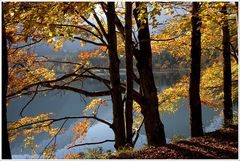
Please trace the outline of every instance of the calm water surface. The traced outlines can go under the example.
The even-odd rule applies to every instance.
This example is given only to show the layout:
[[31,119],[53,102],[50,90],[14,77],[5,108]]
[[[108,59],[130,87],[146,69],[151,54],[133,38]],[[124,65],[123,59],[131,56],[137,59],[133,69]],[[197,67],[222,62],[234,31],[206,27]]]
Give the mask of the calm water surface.
[[[66,116],[81,116],[84,108],[92,99],[81,96],[77,93],[54,90],[44,95],[38,95],[33,102],[29,105],[24,114],[27,116],[35,116],[42,113],[53,112],[55,118]],[[169,142],[174,136],[179,135],[187,139],[190,135],[189,118],[188,102],[187,100],[183,100],[178,103],[178,111],[174,113],[165,112],[161,113],[161,118],[164,124],[167,141]],[[72,128],[78,120],[69,120],[64,127],[65,131],[57,137],[57,149],[56,158],[62,158],[71,151],[78,153],[82,151],[85,151],[89,148],[99,147],[99,146],[103,147],[105,151],[114,149],[113,143],[105,143],[100,145],[96,145],[67,149],[67,145],[71,142],[71,140],[74,135]],[[222,123],[222,118],[220,115],[221,109],[217,110],[203,105],[202,111],[203,121],[203,126],[205,131],[213,131],[220,127]],[[89,142],[102,141],[106,139],[114,139],[113,133],[109,127],[99,122],[96,122],[89,130],[84,142]],[[184,73],[174,72],[167,73],[154,73],[155,77],[155,82],[159,92],[160,91],[170,86],[179,80]],[[31,97],[22,97],[12,101],[10,106],[8,109],[8,117],[9,121],[18,119],[21,108],[26,104]],[[11,143],[11,149],[14,158],[31,158],[31,154],[29,149],[24,149],[23,137],[18,137],[17,140]],[[102,90],[105,88],[102,84],[93,80],[88,80],[82,83],[76,84],[74,86],[81,86],[91,91]],[[98,116],[111,122],[112,120],[112,115],[111,102],[108,102],[108,106],[103,106],[99,109]],[[44,134],[35,137],[35,143],[40,145],[40,148],[36,151],[41,152],[50,139]],[[136,145],[136,148],[141,148],[147,143],[144,129],[143,127]],[[53,125],[59,126],[63,123],[60,122]],[[120,78],[125,79],[124,74]],[[100,97],[103,98],[110,98],[108,97]]]

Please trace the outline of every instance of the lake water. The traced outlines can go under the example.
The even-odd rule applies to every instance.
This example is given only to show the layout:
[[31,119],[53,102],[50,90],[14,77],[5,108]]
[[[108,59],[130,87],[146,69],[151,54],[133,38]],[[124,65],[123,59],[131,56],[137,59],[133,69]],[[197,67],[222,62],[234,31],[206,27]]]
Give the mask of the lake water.
[[[92,99],[81,96],[77,93],[60,91],[61,90],[54,90],[44,95],[38,95],[25,111],[23,115],[30,116],[35,116],[42,113],[53,112],[55,118],[66,116],[81,116],[84,108]],[[189,101],[183,100],[178,103],[178,110],[174,113],[169,113],[165,112],[161,113],[161,119],[165,127],[165,131],[167,140],[169,143],[173,137],[177,135],[183,136],[185,138],[189,138],[190,134],[188,102]],[[62,158],[71,151],[77,153],[86,151],[88,148],[103,147],[105,151],[114,149],[113,143],[106,143],[99,145],[95,145],[72,148],[67,150],[67,146],[70,142],[75,133],[72,130],[73,125],[80,120],[68,120],[64,127],[65,131],[57,137],[57,147],[56,158]],[[221,108],[217,110],[203,105],[202,109],[203,125],[205,132],[213,131],[222,126]],[[96,121],[93,126],[89,130],[84,142],[90,142],[101,141],[114,138],[113,133],[109,127]],[[160,91],[170,86],[179,80],[184,73],[180,72],[170,72],[166,73],[154,73],[155,77],[155,82],[159,92]],[[31,97],[24,97],[18,98],[11,102],[10,106],[8,109],[8,120],[10,121],[18,119],[21,108],[26,104]],[[24,149],[23,137],[18,137],[17,140],[11,143],[11,150],[14,158],[18,159],[21,158],[31,158],[31,153],[29,149]],[[111,102],[108,102],[108,106],[101,106],[98,113],[98,117],[112,122],[112,115]],[[97,90],[101,90],[104,88],[102,84],[93,80],[88,80],[81,83],[75,84],[92,91]],[[44,134],[35,137],[35,143],[41,145],[37,152],[41,152],[50,139]],[[136,145],[136,148],[141,148],[147,143],[144,129],[143,127]],[[53,125],[60,126],[62,122],[60,122]],[[120,78],[125,79],[124,74]],[[109,97],[101,97],[105,99]]]

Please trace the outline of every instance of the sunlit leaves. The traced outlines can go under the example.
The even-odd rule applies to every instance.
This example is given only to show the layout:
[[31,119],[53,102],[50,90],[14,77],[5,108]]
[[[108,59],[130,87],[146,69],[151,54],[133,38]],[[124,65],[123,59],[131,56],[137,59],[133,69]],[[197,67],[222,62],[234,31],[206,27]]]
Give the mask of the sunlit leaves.
[[[21,32],[21,35],[25,35],[32,36],[32,40],[36,37],[41,37],[52,45],[52,38],[59,36],[63,36],[65,38],[72,38],[76,35],[84,31],[82,31],[77,28],[73,27],[61,26],[66,24],[77,25],[81,25],[83,21],[81,18],[81,14],[87,17],[89,16],[89,12],[94,5],[94,3],[87,3],[89,2],[79,3],[75,2],[73,3],[57,2],[43,3],[21,2],[9,2],[4,4],[3,8],[4,12],[6,27],[15,26],[21,26],[20,29],[22,30],[17,30],[10,36],[7,36],[9,40],[14,43],[17,42],[12,38],[19,34],[16,32]],[[56,41],[55,47],[59,48],[63,46],[60,45],[60,41]],[[9,35],[7,30],[6,33]],[[60,26],[55,26],[59,24]]]
[[96,113],[98,109],[98,108],[100,105],[107,106],[108,104],[107,105],[107,100],[99,99],[93,99],[89,104],[83,111],[85,113],[89,112],[87,111],[93,111],[91,112]]
[[182,100],[183,99],[187,99],[188,97],[188,79],[185,75],[180,81],[168,88],[164,90],[160,93],[159,92],[158,98],[159,110],[163,112],[171,112],[171,113],[176,111],[177,109],[178,102]]
[[[24,117],[20,119],[19,120],[8,124],[9,140],[11,142],[15,140],[17,136],[21,135],[26,136],[32,135],[35,134],[39,134],[42,132],[48,132],[54,129],[56,129],[51,126],[49,121],[45,121],[43,124],[41,121],[49,119],[49,116],[53,113],[44,113],[46,114],[41,114],[35,117]],[[39,122],[41,123],[36,123]]]
[[[58,133],[59,133],[58,129],[53,127],[51,123],[51,121],[47,121],[52,113],[44,113],[46,114],[41,114],[35,117],[26,117],[22,118],[17,121],[9,123],[8,126],[9,141],[12,142],[19,136],[23,136],[25,137],[24,142],[24,148],[29,148],[32,152],[33,154],[37,154],[36,153],[35,149],[40,147],[33,141],[35,140],[35,136],[40,134],[41,133],[47,133],[49,137],[53,137]],[[53,158],[54,156],[53,151],[55,147],[54,146],[50,146],[44,151],[43,155],[47,156],[45,157],[48,158]]]
[[[75,132],[75,136],[72,139],[72,143],[69,145],[74,145],[75,142],[82,142],[86,136],[89,128],[94,121],[93,119],[86,119],[86,120],[75,123],[74,127],[71,129]],[[108,105],[106,100],[100,99],[93,99],[89,104],[83,111],[84,115],[87,115],[88,112],[92,112],[91,115],[96,116],[99,108],[102,104],[102,106],[106,106]]]
[[[166,23],[167,28],[163,29],[159,35],[154,35],[154,39],[159,40],[165,40],[169,38],[176,38],[169,41],[164,41],[152,42],[152,47],[154,52],[159,53],[166,51],[170,53],[178,59],[184,58],[188,61],[190,53],[191,39],[191,14],[186,14],[173,19],[169,19]],[[200,16],[202,20],[201,31],[202,40],[201,44],[202,50],[202,55],[207,57],[211,55],[216,51],[221,51],[221,36],[222,38],[221,29],[221,24],[223,20],[223,16],[220,12],[222,4],[220,3],[210,3],[204,2],[201,6],[201,11]],[[233,21],[236,17],[236,10],[232,9],[235,5],[228,3],[230,9],[232,10],[233,20],[228,23],[232,23],[230,29],[232,33],[232,37],[231,40],[233,44],[236,44],[236,33],[236,21]],[[190,9],[192,7],[187,7]]]
[[84,120],[86,121],[79,122],[75,124],[72,130],[74,131],[76,135],[72,138],[72,142],[73,140],[72,144],[74,144],[74,142],[78,141],[82,142],[86,136],[88,129],[92,121],[90,120]]
[[133,111],[134,115],[133,124],[133,129],[138,129],[140,125],[143,120],[143,115],[141,113],[141,107],[138,103],[134,101],[133,104]]
[[[222,107],[223,99],[223,66],[222,59],[220,59],[220,60],[216,62],[210,67],[203,71],[203,75],[201,81],[201,96],[203,103],[208,104],[211,106],[216,107]],[[238,77],[238,71],[236,62],[232,61],[232,95],[233,103],[237,102],[238,94],[237,96],[238,87],[236,81],[237,83]]]
[[73,152],[71,152],[67,154],[64,158],[65,159],[80,159],[80,155]]
[[44,150],[43,154],[43,158],[46,159],[55,159],[55,157],[56,145],[52,145],[50,146]]
[[9,70],[9,75],[8,94],[10,94],[18,91],[31,84],[42,81],[55,79],[55,74],[54,70],[50,70],[46,68],[44,63],[39,62],[38,59],[37,55],[28,53],[29,52],[21,50],[17,51],[11,50],[10,49],[8,58]]
[[[221,60],[217,61],[212,65],[204,70],[203,70],[201,78],[200,91],[201,103],[215,108],[221,108],[223,105],[223,71],[222,60],[220,59]],[[159,108],[160,112],[161,111],[175,112],[177,109],[177,103],[183,99],[188,99],[189,81],[189,77],[185,76],[181,79],[181,80],[170,87],[164,90],[158,94]],[[237,82],[237,73],[238,75],[237,69],[237,65],[233,60],[232,63],[232,93],[233,103],[236,103],[238,97],[237,93],[238,89]]]

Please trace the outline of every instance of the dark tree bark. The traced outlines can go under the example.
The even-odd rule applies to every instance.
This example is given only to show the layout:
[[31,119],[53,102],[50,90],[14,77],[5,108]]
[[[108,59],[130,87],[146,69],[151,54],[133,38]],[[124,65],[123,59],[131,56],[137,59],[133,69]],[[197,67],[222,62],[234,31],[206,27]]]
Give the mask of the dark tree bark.
[[197,2],[193,2],[192,5],[192,18],[191,20],[192,24],[192,28],[191,49],[191,63],[190,84],[189,93],[190,99],[189,97],[190,103],[190,116],[191,132],[191,136],[193,137],[197,136],[201,136],[203,135],[202,122],[201,99],[200,101],[200,81],[201,61],[201,34],[200,30],[201,24],[201,20],[199,16],[200,6],[201,5]]
[[232,96],[231,91],[232,93],[231,87],[232,89],[231,81],[232,83],[231,74],[231,60],[230,41],[230,34],[228,25],[227,14],[227,9],[226,4],[222,7],[222,11],[221,11],[225,17],[224,16],[222,27],[222,31],[223,35],[222,39],[223,53],[223,60],[224,64],[223,68],[224,74],[224,126],[227,126],[231,124],[233,120],[232,100]]
[[132,2],[125,2],[126,6],[125,23],[126,23],[125,28],[125,43],[126,61],[126,74],[127,78],[126,103],[125,111],[126,129],[126,143],[131,146],[133,146],[132,141],[133,134],[132,131],[133,118],[132,114],[133,108],[133,62],[132,45]]
[[109,56],[110,68],[109,73],[110,71],[111,91],[111,95],[113,107],[113,128],[115,136],[115,148],[118,149],[125,146],[125,133],[124,116],[124,112],[122,100],[121,89],[120,81],[119,66],[120,60],[118,59],[117,50],[117,41],[115,27],[115,6],[114,2],[108,2],[107,5],[107,11],[106,16],[107,16],[108,36],[108,46]]
[[[146,17],[144,25],[139,19],[138,21],[139,14],[139,10],[136,8],[134,11],[134,16],[137,23],[139,44],[140,49],[138,49],[134,50],[134,55],[137,61],[137,68],[139,73],[140,79],[140,84],[143,102],[141,111],[144,117],[144,124],[148,142],[149,145],[156,146],[162,145],[166,143],[164,128],[164,127],[160,119],[160,117],[158,109],[158,104],[157,91],[154,80],[152,69],[152,53],[150,41],[144,41],[146,40],[150,40],[150,36],[148,23],[148,19]],[[141,4],[138,2],[136,2],[136,7],[137,7]],[[143,8],[147,11],[147,7]]]
[[2,159],[11,159],[11,154],[10,147],[8,139],[7,122],[7,109],[6,104],[7,102],[6,97],[7,93],[8,75],[8,64],[7,43],[5,30],[4,21],[4,17],[2,12],[2,21],[3,19],[2,26],[2,47],[2,89],[3,87],[2,92]]

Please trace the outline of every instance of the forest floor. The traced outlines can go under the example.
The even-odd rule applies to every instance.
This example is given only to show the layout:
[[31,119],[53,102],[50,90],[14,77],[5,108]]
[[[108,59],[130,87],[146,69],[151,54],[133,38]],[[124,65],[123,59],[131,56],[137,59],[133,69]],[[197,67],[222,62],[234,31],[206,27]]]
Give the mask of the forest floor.
[[118,155],[115,157],[119,159],[123,158],[146,159],[238,159],[238,125],[232,125],[227,128],[223,128],[214,132],[206,133],[201,137],[195,137],[185,141],[179,141],[179,142],[158,147],[149,147],[138,151],[134,151],[133,153],[126,155]]

